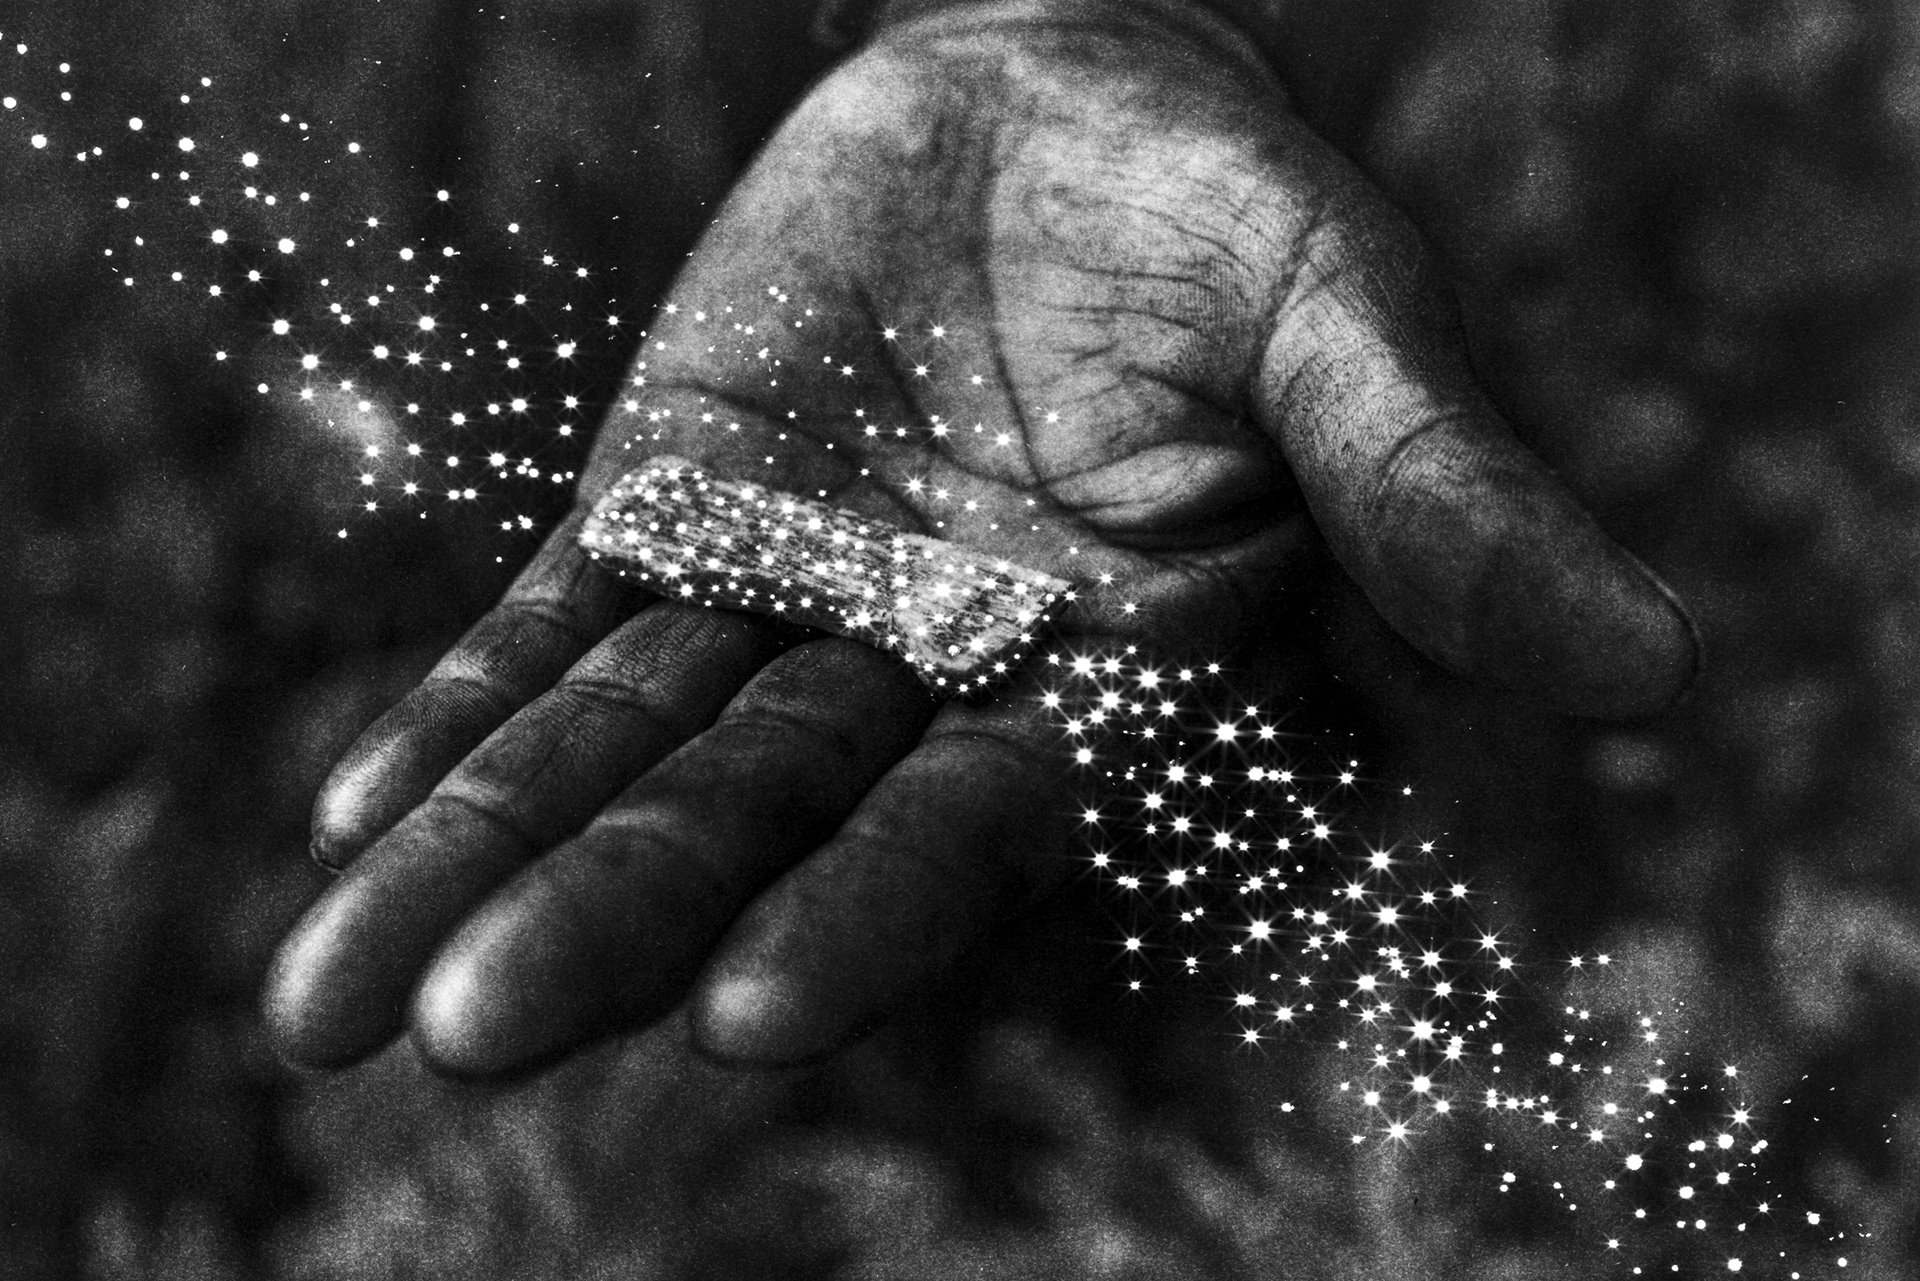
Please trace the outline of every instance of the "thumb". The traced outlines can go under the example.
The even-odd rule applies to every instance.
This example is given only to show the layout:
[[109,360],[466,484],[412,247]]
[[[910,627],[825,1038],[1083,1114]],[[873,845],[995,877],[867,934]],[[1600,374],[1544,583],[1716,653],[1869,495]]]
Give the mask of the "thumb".
[[1614,718],[1649,714],[1668,708],[1692,685],[1701,659],[1698,631],[1673,594],[1651,571],[1606,534],[1546,464],[1520,444],[1471,379],[1453,307],[1419,238],[1397,213],[1351,178],[1307,240],[1289,297],[1278,311],[1258,372],[1254,403],[1264,428],[1277,439],[1333,552],[1386,621],[1433,660],[1462,675],[1542,697],[1569,712]]

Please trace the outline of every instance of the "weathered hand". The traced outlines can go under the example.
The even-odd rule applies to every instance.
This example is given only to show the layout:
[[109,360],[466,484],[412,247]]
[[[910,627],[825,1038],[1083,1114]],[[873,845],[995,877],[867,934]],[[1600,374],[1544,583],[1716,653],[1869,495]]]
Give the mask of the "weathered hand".
[[[1282,90],[1229,30],[1169,8],[1064,2],[978,5],[893,30],[817,88],[764,151],[698,250],[645,352],[646,416],[609,422],[582,491],[586,503],[652,452],[690,456],[1089,583],[1061,642],[1222,652],[1290,625],[1278,602],[1309,575],[1321,539],[1392,627],[1444,666],[1590,714],[1658,711],[1691,681],[1697,647],[1685,615],[1501,424],[1471,383],[1445,302],[1414,234],[1344,161],[1288,114]],[[315,849],[347,869],[282,946],[267,1005],[282,1052],[303,1064],[345,1064],[378,1048],[408,1024],[429,1061],[460,1074],[513,1069],[688,1004],[696,1042],[724,1058],[789,1062],[832,1048],[1067,871],[1067,762],[1037,705],[1016,695],[937,707],[894,659],[838,638],[787,647],[757,618],[640,599],[576,550],[572,522],[557,532],[511,592],[339,765],[316,806]],[[730,354],[772,284],[811,304],[813,317],[778,340],[796,375],[778,385]],[[945,364],[980,381],[921,380],[880,331],[890,321],[941,331]],[[886,387],[831,376],[841,364],[884,373]]]

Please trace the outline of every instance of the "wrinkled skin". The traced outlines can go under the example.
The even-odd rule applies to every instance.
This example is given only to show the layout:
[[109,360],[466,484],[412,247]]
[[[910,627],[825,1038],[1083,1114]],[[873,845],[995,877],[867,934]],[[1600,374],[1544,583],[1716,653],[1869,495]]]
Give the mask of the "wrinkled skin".
[[[1060,642],[1229,653],[1299,625],[1285,606],[1314,579],[1324,545],[1391,627],[1444,667],[1591,715],[1658,712],[1692,680],[1697,644],[1680,609],[1511,435],[1475,389],[1419,239],[1346,163],[1288,113],[1281,88],[1228,29],[1146,8],[1061,3],[966,8],[892,31],[817,88],[767,147],[693,257],[646,355],[647,405],[672,410],[655,438],[616,419],[598,444],[582,504],[651,452],[688,454],[1090,583]],[[460,1075],[514,1070],[684,1007],[698,1048],[731,1061],[793,1063],[836,1047],[1070,869],[1066,755],[1031,698],[935,704],[896,661],[843,639],[787,644],[759,619],[644,600],[583,559],[563,526],[504,600],[339,765],[316,805],[316,852],[346,871],[289,935],[268,984],[269,1023],[285,1056],[311,1066],[350,1064],[409,1028],[430,1064]],[[710,354],[696,309],[765,307],[769,283],[814,306],[814,319],[780,339],[796,375],[776,390],[725,342]],[[944,330],[943,365],[983,374],[981,384],[922,379],[879,329],[885,321]],[[963,414],[986,431],[867,437],[862,421],[926,423]],[[861,382],[831,377],[842,361],[886,376]]]

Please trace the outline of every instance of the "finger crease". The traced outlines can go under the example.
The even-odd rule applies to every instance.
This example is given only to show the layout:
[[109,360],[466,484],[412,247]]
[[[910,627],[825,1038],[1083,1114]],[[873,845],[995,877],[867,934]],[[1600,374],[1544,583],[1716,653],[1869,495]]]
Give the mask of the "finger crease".
[[1423,466],[1419,451],[1429,447],[1435,434],[1470,419],[1471,413],[1463,409],[1447,409],[1426,416],[1396,440],[1381,459],[1368,512],[1369,526],[1386,526],[1391,512],[1399,499],[1408,493],[1428,494],[1434,490],[1431,480],[1422,480],[1405,474]]
[[790,735],[834,756],[841,764],[860,763],[862,739],[848,731],[812,720],[792,712],[772,707],[752,707],[728,714],[721,723],[729,729],[737,727],[751,731],[769,730]]
[[519,847],[514,851],[519,861],[524,862],[538,852],[546,842],[527,825],[511,818],[499,810],[471,796],[443,788],[430,798],[431,802],[459,809],[482,820],[489,826],[509,837]]
[[689,714],[683,717],[669,716],[662,711],[662,703],[647,691],[612,679],[593,676],[569,676],[562,681],[556,692],[572,697],[598,710],[632,713],[644,720],[649,728],[671,736],[677,743],[689,739],[707,723],[707,718]]
[[582,620],[574,608],[551,601],[537,600],[509,600],[500,605],[500,611],[517,620],[542,625],[547,629],[577,643],[584,649],[601,639],[601,631]]

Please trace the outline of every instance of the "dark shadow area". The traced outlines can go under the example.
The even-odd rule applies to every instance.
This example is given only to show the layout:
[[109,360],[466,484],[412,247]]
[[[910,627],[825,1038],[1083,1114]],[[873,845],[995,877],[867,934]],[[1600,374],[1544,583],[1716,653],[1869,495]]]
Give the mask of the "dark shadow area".
[[[1241,1045],[1228,991],[1178,980],[1127,992],[1109,903],[1085,884],[1009,931],[878,1036],[806,1072],[740,1075],[680,1054],[678,1026],[606,1046],[540,1077],[484,1091],[433,1080],[404,1045],[340,1078],[305,1078],[276,1065],[259,1029],[256,992],[275,941],[326,881],[306,856],[308,808],[331,763],[496,597],[565,505],[585,431],[524,445],[542,481],[470,502],[360,510],[364,444],[403,438],[353,416],[358,387],[408,385],[365,353],[311,406],[252,388],[295,378],[272,319],[325,311],[329,255],[349,251],[319,214],[295,274],[261,217],[237,222],[214,271],[271,277],[219,302],[123,283],[101,248],[127,242],[115,163],[50,154],[97,135],[124,149],[130,115],[223,138],[281,137],[280,113],[370,157],[300,167],[317,210],[382,210],[391,244],[467,245],[439,297],[508,310],[528,279],[559,324],[595,316],[591,349],[500,378],[501,396],[554,379],[588,406],[615,403],[638,330],[761,136],[836,54],[813,43],[810,5],[649,0],[525,6],[294,4],[241,20],[216,2],[36,5],[0,19],[0,210],[0,1097],[0,1276],[919,1277],[1618,1276],[1624,1267],[1553,1181],[1572,1157],[1479,1111],[1410,1144],[1349,1141],[1338,1054],[1277,1039]],[[1298,730],[1362,761],[1383,802],[1352,810],[1361,827],[1434,838],[1532,967],[1509,1040],[1544,1061],[1577,1003],[1642,1078],[1665,1070],[1633,1044],[1644,1015],[1660,1021],[1662,1063],[1742,1070],[1686,1104],[1706,1135],[1744,1098],[1769,1142],[1765,1198],[1823,1216],[1777,1238],[1817,1276],[1854,1254],[1853,1275],[1910,1276],[1920,1193],[1920,901],[1920,357],[1914,307],[1920,162],[1920,8],[1862,1],[1451,4],[1402,54],[1363,158],[1439,247],[1458,283],[1477,369],[1522,435],[1698,612],[1711,669],[1689,706],[1644,726],[1579,725],[1439,677],[1337,594],[1301,620],[1330,653]],[[146,225],[210,255],[209,227],[178,211]],[[1726,1275],[1725,1258],[1685,1235],[1656,1256]],[[1566,959],[1606,952],[1620,973],[1591,984]],[[474,441],[520,456],[521,438],[481,422]]]

